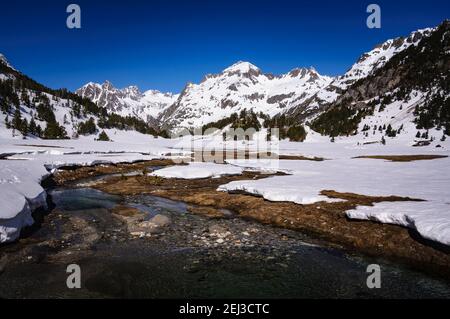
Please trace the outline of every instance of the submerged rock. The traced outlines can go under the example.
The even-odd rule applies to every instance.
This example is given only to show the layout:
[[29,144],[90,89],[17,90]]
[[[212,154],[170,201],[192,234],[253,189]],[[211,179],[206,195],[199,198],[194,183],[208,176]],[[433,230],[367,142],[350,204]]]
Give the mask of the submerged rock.
[[167,216],[160,214],[158,214],[149,220],[150,223],[152,223],[158,227],[165,227],[170,225],[171,223],[171,219]]

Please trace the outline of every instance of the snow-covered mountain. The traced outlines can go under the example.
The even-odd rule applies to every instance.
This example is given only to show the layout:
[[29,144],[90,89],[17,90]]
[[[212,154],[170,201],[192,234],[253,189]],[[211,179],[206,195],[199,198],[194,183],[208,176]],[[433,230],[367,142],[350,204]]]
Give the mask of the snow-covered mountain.
[[360,57],[345,74],[337,77],[327,86],[323,88],[309,100],[294,107],[286,111],[287,115],[295,117],[302,121],[306,120],[311,113],[304,110],[316,110],[318,113],[326,108],[328,104],[335,102],[347,89],[358,81],[369,76],[382,67],[394,56],[408,48],[412,45],[417,45],[424,37],[428,37],[437,28],[428,28],[412,32],[408,37],[399,37],[394,39],[390,39],[381,44],[377,45],[374,49],[361,55]]
[[354,65],[343,76],[339,76],[331,85],[341,89],[345,89],[359,80],[368,76],[378,69],[382,67],[395,55],[403,51],[413,45],[417,45],[424,37],[427,37],[436,29],[429,28],[412,32],[408,37],[400,37],[388,40],[383,43],[378,45],[371,51],[362,55]]
[[210,122],[214,122],[246,109],[255,113],[262,112],[267,115],[273,116],[307,100],[323,88],[330,84],[333,79],[327,76],[322,76],[312,68],[295,69],[286,74],[276,76],[264,73],[256,66],[248,62],[239,62],[227,68],[220,73],[207,75],[201,83],[197,84],[189,83],[180,95],[176,103],[161,114],[160,121],[169,128],[180,127],[199,127]]
[[[415,31],[408,36],[389,40],[362,55],[344,75],[335,78],[321,75],[313,68],[297,68],[285,74],[277,75],[268,74],[249,62],[238,62],[216,74],[209,74],[198,84],[189,83],[179,95],[151,90],[142,93],[135,85],[119,90],[107,81],[102,84],[88,83],[73,94],[62,90],[51,90],[33,81],[11,67],[4,56],[0,55],[0,83],[4,83],[6,95],[0,98],[3,105],[16,105],[32,118],[39,119],[33,110],[40,102],[51,108],[56,115],[60,112],[66,116],[57,117],[58,122],[63,122],[67,133],[79,131],[80,121],[85,121],[94,115],[96,123],[106,127],[113,125],[118,128],[128,129],[132,127],[148,132],[148,125],[160,129],[193,128],[230,118],[232,114],[239,114],[244,110],[250,111],[262,125],[262,118],[271,125],[282,125],[287,128],[301,124],[311,124],[324,135],[351,134],[356,131],[367,136],[367,127],[372,126],[373,135],[387,134],[377,128],[400,123],[398,129],[408,127],[412,135],[418,115],[424,129],[446,125],[445,114],[449,100],[448,76],[448,37],[449,21],[444,21],[439,27]],[[19,83],[9,84],[7,80],[15,80],[16,76],[21,76]],[[8,109],[9,115],[9,121],[14,115],[14,109]],[[27,95],[32,104],[26,105]],[[432,109],[434,113],[427,112],[427,108]],[[16,96],[7,96],[13,91]],[[368,120],[369,115],[377,117]],[[441,112],[440,104],[445,106]]]
[[[124,117],[117,113],[113,114],[106,109],[97,105],[88,99],[79,96],[64,89],[55,90],[47,87],[37,82],[13,68],[4,56],[0,54],[0,137],[28,137],[52,139],[58,139],[74,137],[81,135],[98,135],[102,129],[134,130],[147,134],[159,134],[142,119],[130,114],[125,114],[130,116]],[[127,96],[131,97],[135,93],[129,91]]]
[[[386,50],[376,56],[387,57],[378,59],[379,62],[368,64],[376,66],[369,71],[363,67],[366,60],[362,60],[360,72],[353,72],[357,77],[360,73],[366,76],[353,83],[340,93],[338,97],[312,123],[313,128],[323,134],[335,136],[342,135],[361,135],[368,139],[376,140],[385,137],[397,137],[397,135],[407,133],[410,139],[425,137],[426,141],[441,138],[445,140],[444,135],[450,135],[450,23],[448,19],[435,29],[428,29],[415,32],[409,37],[405,39],[390,40],[381,48]],[[359,70],[355,66],[351,71]],[[371,60],[376,61],[373,57],[374,53]]]
[[413,32],[407,37],[401,37],[389,40],[377,46],[369,52],[363,54],[358,60],[344,75],[334,78],[321,75],[312,68],[300,68],[279,76],[263,73],[259,68],[248,62],[239,62],[227,68],[219,74],[207,75],[200,84],[189,83],[180,95],[176,103],[162,113],[158,120],[169,128],[180,127],[196,127],[225,118],[244,109],[251,110],[256,113],[262,112],[266,115],[272,116],[283,114],[297,119],[302,122],[326,110],[327,105],[331,104],[352,85],[358,81],[369,76],[378,69],[384,66],[392,57],[413,45],[417,45],[423,37],[429,36],[435,29],[429,28]]
[[164,110],[175,102],[178,96],[171,93],[165,93],[155,90],[150,90],[142,93],[137,86],[130,86],[123,89],[117,89],[108,81],[101,84],[91,82],[78,89],[75,93],[84,98],[88,98],[99,106],[106,108],[109,112],[125,116],[134,116],[140,118],[145,121],[150,122],[154,121]]
[[120,90],[115,88],[108,82],[101,84],[90,83],[76,91],[79,95],[87,98],[114,113],[137,116],[151,123],[158,123],[163,129],[172,129],[178,127],[194,128],[226,118],[245,109],[257,114],[261,112],[270,117],[284,114],[300,123],[313,119],[318,115],[324,112],[346,92],[355,83],[372,75],[397,55],[411,46],[415,46],[425,37],[430,36],[436,29],[429,28],[413,32],[408,36],[388,40],[361,56],[351,68],[342,76],[332,77],[321,75],[313,68],[297,68],[288,73],[277,76],[265,73],[256,66],[248,62],[239,61],[218,74],[207,74],[199,84],[188,83],[179,95],[149,91],[142,93],[134,86]]

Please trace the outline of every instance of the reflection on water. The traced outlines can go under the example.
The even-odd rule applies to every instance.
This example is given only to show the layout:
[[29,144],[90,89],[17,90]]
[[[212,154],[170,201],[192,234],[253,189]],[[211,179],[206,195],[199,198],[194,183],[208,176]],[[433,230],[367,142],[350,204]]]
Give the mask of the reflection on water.
[[104,193],[100,191],[94,189],[88,188],[80,188],[78,189],[60,189],[51,191],[50,195],[53,201],[57,208],[66,211],[74,211],[91,209],[102,208],[111,209],[121,201],[121,197]]
[[149,214],[150,218],[158,214],[170,213],[183,214],[187,213],[187,207],[186,203],[167,199],[155,196],[149,195],[143,195],[145,196],[140,196],[141,202],[132,201],[127,203],[127,205],[138,209]]
[[56,208],[63,211],[76,211],[103,208],[111,209],[120,204],[135,208],[148,214],[148,219],[158,214],[184,214],[188,212],[186,203],[172,200],[150,195],[144,195],[128,200],[119,196],[108,194],[92,188],[68,188],[66,189],[61,188],[50,191],[49,193]]

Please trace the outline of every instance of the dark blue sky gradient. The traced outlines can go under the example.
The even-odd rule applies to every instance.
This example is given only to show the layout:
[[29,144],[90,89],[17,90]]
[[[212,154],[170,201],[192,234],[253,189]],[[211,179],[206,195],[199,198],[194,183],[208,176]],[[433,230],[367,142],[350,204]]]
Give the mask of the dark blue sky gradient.
[[[188,81],[199,82],[205,73],[216,73],[240,59],[249,61],[260,67],[263,71],[277,74],[286,72],[295,67],[313,66],[322,74],[335,75],[344,73],[362,53],[389,38],[407,34],[419,28],[435,26],[450,16],[450,0],[406,1],[351,1],[225,0],[126,0],[118,1],[82,0],[60,1],[51,0],[21,1],[8,0],[0,3],[0,50],[16,68],[35,79],[53,88],[66,87],[73,90],[89,81],[102,82],[107,79],[120,88],[134,83],[144,90],[151,89],[179,92]],[[82,11],[82,30],[70,30],[66,28],[66,6],[71,3],[80,4]],[[365,22],[367,17],[366,8],[369,3],[379,3],[382,9],[382,26],[381,30],[367,29]]]

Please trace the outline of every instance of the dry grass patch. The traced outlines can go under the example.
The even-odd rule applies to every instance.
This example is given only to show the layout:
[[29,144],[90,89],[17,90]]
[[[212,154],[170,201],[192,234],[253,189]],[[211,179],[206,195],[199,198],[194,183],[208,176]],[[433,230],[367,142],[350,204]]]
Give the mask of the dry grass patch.
[[75,167],[68,167],[67,169],[61,168],[53,177],[54,181],[58,184],[64,184],[65,182],[74,181],[85,178],[98,176],[112,174],[123,174],[141,170],[144,174],[148,169],[152,167],[166,166],[177,165],[172,160],[168,159],[154,159],[156,160],[144,161],[135,163],[131,163],[109,164],[108,165],[102,164],[97,165],[93,166]]
[[424,160],[430,160],[437,159],[446,158],[449,156],[441,155],[372,155],[368,156],[362,156],[354,157],[354,159],[377,159],[386,160],[394,162],[408,162]]

